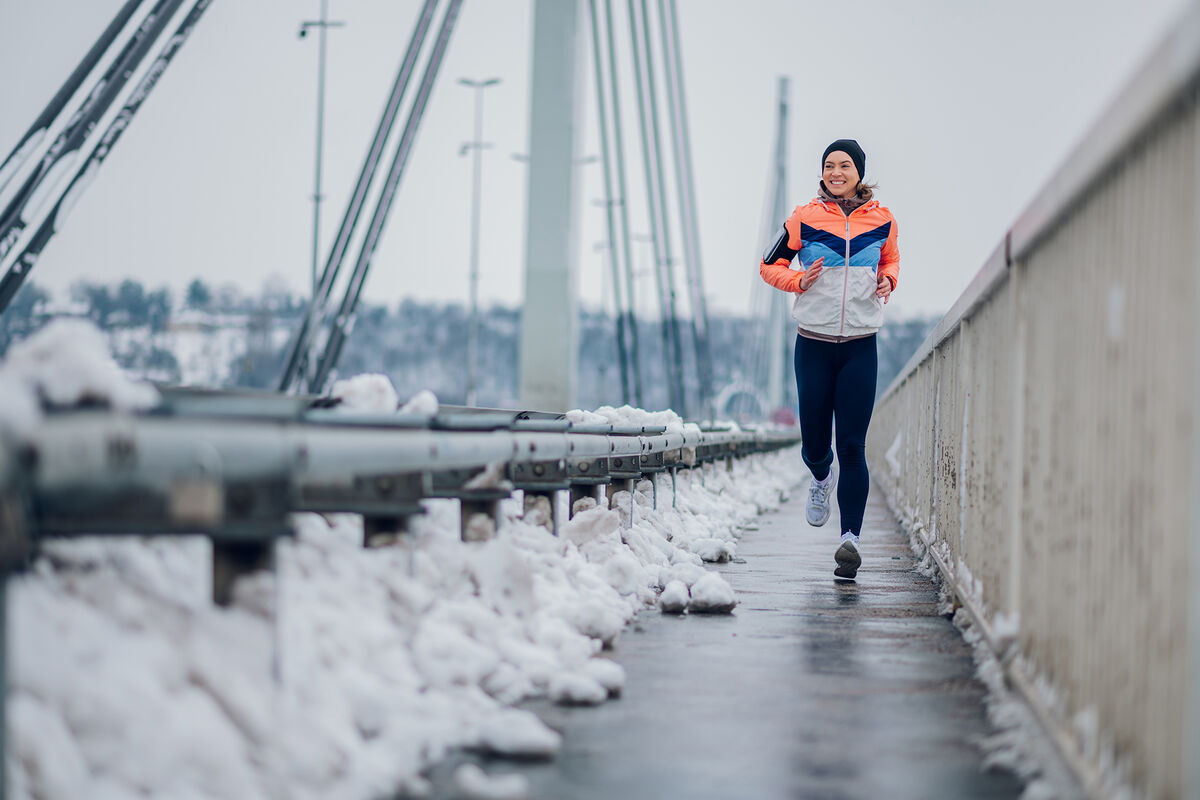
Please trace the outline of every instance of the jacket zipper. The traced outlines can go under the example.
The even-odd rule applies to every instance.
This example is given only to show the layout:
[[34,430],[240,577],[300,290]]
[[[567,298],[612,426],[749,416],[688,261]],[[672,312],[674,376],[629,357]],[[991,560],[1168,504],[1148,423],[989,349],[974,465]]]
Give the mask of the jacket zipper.
[[[850,248],[850,232],[849,217],[853,211],[848,214],[838,205],[838,209],[844,216],[846,223],[846,249],[844,275],[843,296],[841,310],[841,321],[837,341],[843,341],[846,311],[846,301],[848,293],[848,283]],[[865,208],[871,203],[869,202],[853,210],[860,208]],[[822,205],[828,208],[828,204],[821,200]]]
[[839,207],[842,211],[846,222],[846,250],[844,270],[844,279],[843,296],[841,310],[841,323],[839,331],[839,338],[844,335],[844,328],[846,312],[846,302],[848,290],[849,259],[850,257],[850,234],[849,215]]

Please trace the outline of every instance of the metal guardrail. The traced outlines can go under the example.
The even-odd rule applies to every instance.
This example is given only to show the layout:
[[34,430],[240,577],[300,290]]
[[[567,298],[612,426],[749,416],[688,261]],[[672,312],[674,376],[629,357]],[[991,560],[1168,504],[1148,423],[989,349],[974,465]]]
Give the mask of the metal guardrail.
[[[781,449],[799,443],[799,432],[707,430],[668,433],[664,426],[575,424],[559,414],[443,406],[436,416],[338,414],[326,398],[159,387],[164,399],[155,410],[133,415],[92,408],[51,411],[28,443],[17,445],[0,437],[0,581],[29,561],[43,539],[84,535],[205,535],[212,540],[212,591],[215,604],[229,604],[235,580],[251,572],[273,569],[275,541],[293,534],[289,515],[295,512],[351,512],[364,516],[364,547],[394,541],[427,498],[455,498],[462,504],[462,536],[474,536],[476,515],[486,515],[494,531],[499,501],[522,489],[528,510],[537,497],[550,498],[551,528],[557,534],[554,493],[568,490],[571,504],[606,487],[609,497],[642,477],[689,468],[722,463],[730,469],[734,458]],[[3,680],[5,597],[0,583],[0,685]],[[0,722],[4,719],[3,696],[0,692]]]
[[[626,488],[641,477],[778,449],[798,442],[798,432],[708,430],[667,433],[665,426],[578,424],[556,414],[443,406],[436,416],[339,414],[323,398],[164,388],[161,406],[140,415],[116,414],[100,408],[53,411],[27,446],[0,450],[0,559],[20,564],[42,538],[92,534],[201,534],[213,540],[214,600],[227,603],[232,581],[245,572],[270,565],[274,539],[290,534],[289,515],[297,511],[361,513],[366,538],[403,531],[425,498],[454,498],[463,503],[464,536],[470,515],[481,512],[495,518],[497,502],[519,489],[530,497],[568,490],[573,501],[603,486]],[[492,480],[480,480],[490,467]]]
[[[1200,292],[1200,7],[1192,6],[1004,237],[967,289],[877,403],[870,446],[879,481],[932,551],[947,581],[996,651],[1006,653],[992,626],[1000,614],[1017,621],[1019,658],[1003,660],[1009,683],[1024,693],[1091,796],[1114,793],[1107,743],[1113,745],[1137,791],[1154,798],[1200,796],[1200,538],[1200,329],[1195,312]],[[1056,701],[1046,698],[1043,677],[1062,694]],[[1079,719],[1092,719],[1095,730],[1077,728]],[[970,571],[976,586],[965,583],[962,568]]]

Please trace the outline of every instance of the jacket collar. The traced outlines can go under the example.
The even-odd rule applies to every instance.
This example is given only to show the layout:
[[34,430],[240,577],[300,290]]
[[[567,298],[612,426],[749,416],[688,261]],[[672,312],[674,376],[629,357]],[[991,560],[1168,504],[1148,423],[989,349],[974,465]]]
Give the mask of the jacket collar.
[[879,204],[873,197],[873,191],[868,188],[864,196],[860,195],[850,198],[839,198],[829,193],[822,180],[819,180],[817,200],[831,210],[836,209],[848,216],[859,208],[870,208]]

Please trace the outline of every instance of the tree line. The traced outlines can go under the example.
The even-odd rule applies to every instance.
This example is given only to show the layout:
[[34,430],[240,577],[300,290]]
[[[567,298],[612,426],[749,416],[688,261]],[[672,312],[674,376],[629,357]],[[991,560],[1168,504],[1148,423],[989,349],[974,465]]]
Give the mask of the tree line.
[[[0,353],[59,313],[86,316],[107,332],[129,331],[112,339],[114,356],[125,370],[161,381],[199,380],[217,385],[273,388],[281,369],[283,349],[305,306],[302,298],[289,294],[281,282],[269,283],[255,295],[231,285],[215,286],[196,278],[177,301],[166,288],[148,288],[134,279],[108,285],[81,281],[70,288],[68,306],[53,302],[49,292],[35,284],[26,284],[0,319]],[[443,304],[405,299],[391,307],[363,302],[339,367],[342,376],[366,371],[386,373],[403,396],[430,388],[446,403],[465,403],[465,364],[469,314],[462,304]],[[520,309],[495,306],[480,313],[479,404],[513,408],[518,401]],[[613,320],[607,314],[583,309],[580,315],[579,403],[582,408],[621,403]],[[752,338],[754,323],[749,317],[716,314],[711,323],[715,391],[743,379],[746,342]],[[889,319],[879,337],[879,390],[883,390],[916,350],[936,322],[936,317]],[[655,320],[639,320],[643,352],[644,406],[662,409],[668,402],[665,385],[658,377],[664,358]],[[196,347],[181,343],[181,335],[237,342],[237,353],[216,346],[203,379],[188,371],[187,358],[194,358]],[[698,396],[697,371],[685,352],[685,385],[690,397]],[[200,320],[202,325],[179,326],[178,322]],[[785,355],[790,373],[791,349]]]

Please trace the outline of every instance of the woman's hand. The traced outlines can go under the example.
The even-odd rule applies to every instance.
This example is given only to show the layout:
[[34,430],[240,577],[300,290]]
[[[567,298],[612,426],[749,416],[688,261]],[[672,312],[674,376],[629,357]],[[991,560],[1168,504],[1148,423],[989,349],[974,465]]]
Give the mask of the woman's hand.
[[883,298],[884,303],[886,305],[892,292],[892,284],[890,279],[884,275],[878,275],[877,296]]
[[806,268],[805,272],[800,282],[800,288],[801,292],[807,291],[811,287],[822,271],[823,257],[821,257]]

